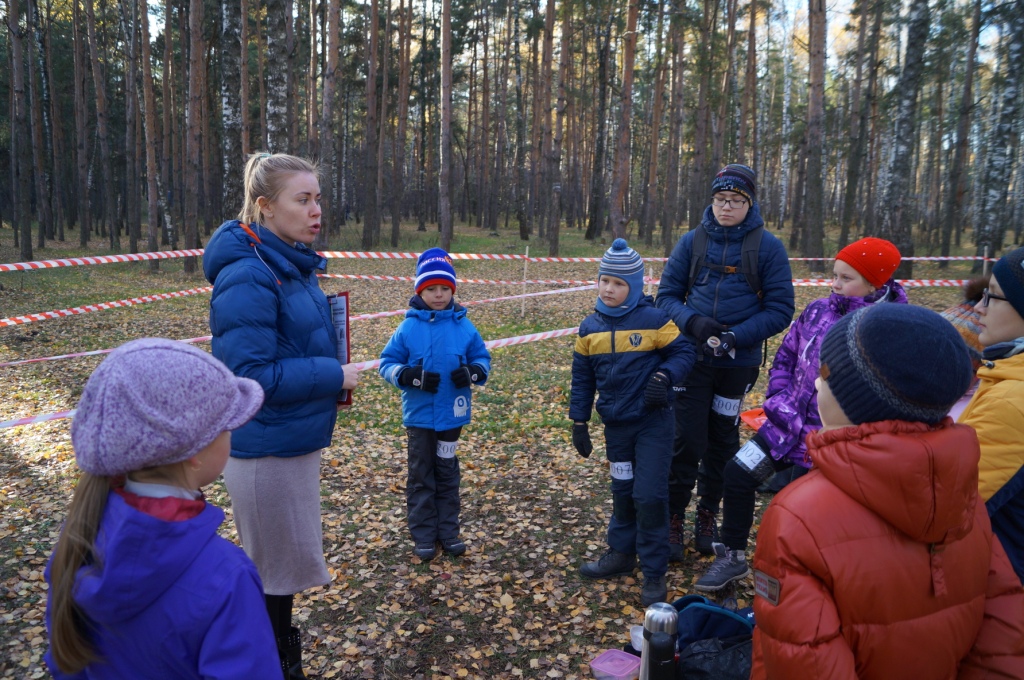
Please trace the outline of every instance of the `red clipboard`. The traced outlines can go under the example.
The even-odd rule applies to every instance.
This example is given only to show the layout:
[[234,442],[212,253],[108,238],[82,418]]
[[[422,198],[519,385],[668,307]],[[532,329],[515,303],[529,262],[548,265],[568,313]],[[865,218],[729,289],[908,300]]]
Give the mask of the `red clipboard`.
[[[331,312],[332,322],[337,342],[337,359],[343,365],[350,363],[350,339],[349,308],[349,291],[343,291],[327,297]],[[338,409],[352,405],[352,390],[342,390],[337,401]]]

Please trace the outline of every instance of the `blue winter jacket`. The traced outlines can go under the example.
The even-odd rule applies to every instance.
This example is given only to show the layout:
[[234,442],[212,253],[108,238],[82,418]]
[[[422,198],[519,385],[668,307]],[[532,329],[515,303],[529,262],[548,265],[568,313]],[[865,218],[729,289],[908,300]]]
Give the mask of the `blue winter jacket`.
[[[49,651],[44,659],[57,680],[160,678],[219,680],[281,680],[281,667],[257,569],[242,550],[217,534],[225,513],[209,503],[198,516],[182,521],[164,521],[133,508],[117,493],[110,491],[96,539],[97,561],[78,570],[73,598],[96,631],[92,640],[102,660],[71,676],[58,672]],[[46,623],[50,629],[50,605],[48,601]],[[49,584],[51,577],[49,564],[44,575]]]
[[[466,425],[471,421],[471,387],[457,388],[449,375],[461,365],[480,365],[484,370],[485,376],[477,385],[485,385],[490,369],[490,355],[479,332],[467,317],[465,308],[453,302],[448,309],[437,311],[426,308],[419,296],[414,296],[410,302],[411,308],[382,351],[378,373],[386,380],[402,390],[403,424],[407,427],[415,427],[442,431]],[[426,371],[439,373],[441,378],[437,394],[432,394],[415,387],[399,386],[398,378],[404,368],[423,365]]]
[[237,220],[224,223],[212,236],[203,256],[204,273],[214,287],[210,309],[213,355],[225,363],[236,375],[258,381],[266,394],[263,406],[254,418],[233,433],[231,455],[240,458],[300,456],[330,445],[337,412],[336,402],[344,380],[341,364],[336,357],[336,340],[327,299],[319,287],[315,272],[323,270],[327,260],[303,245],[290,246],[267,229],[254,224],[250,235]]
[[[780,240],[766,230],[760,241],[758,264],[763,296],[760,300],[742,273],[725,274],[706,267],[697,272],[693,282],[688,281],[694,232],[688,232],[679,239],[663,271],[656,300],[657,306],[666,310],[684,333],[691,318],[696,315],[710,316],[736,335],[736,356],[708,357],[698,348],[699,360],[715,366],[738,367],[755,366],[761,363],[762,341],[788,328],[795,310],[795,303],[791,269],[785,248]],[[742,263],[742,243],[744,234],[764,224],[758,204],[754,202],[742,223],[733,227],[723,227],[717,222],[710,205],[706,208],[702,224],[709,234],[706,261],[739,267]],[[688,336],[695,345],[697,339]]]
[[656,371],[664,371],[671,384],[683,383],[695,362],[694,347],[679,330],[667,313],[655,307],[650,295],[642,298],[634,309],[617,318],[595,311],[581,322],[573,355],[571,392],[569,417],[574,421],[589,422],[594,405],[595,392],[599,393],[596,408],[605,424],[630,422],[643,416],[648,410],[644,400],[644,392],[650,378]]

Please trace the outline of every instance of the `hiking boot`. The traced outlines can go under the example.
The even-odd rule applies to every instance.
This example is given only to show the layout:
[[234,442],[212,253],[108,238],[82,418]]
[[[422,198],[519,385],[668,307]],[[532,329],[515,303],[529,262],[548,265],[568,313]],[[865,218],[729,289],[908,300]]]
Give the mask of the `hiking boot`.
[[654,578],[649,578],[645,576],[641,594],[641,601],[643,606],[647,607],[657,602],[665,602],[667,595],[666,577],[664,575]]
[[694,537],[695,547],[700,554],[708,556],[715,554],[713,546],[719,539],[718,527],[716,519],[716,513],[710,510],[698,505],[695,523]]
[[441,539],[441,546],[443,551],[453,556],[461,556],[466,552],[467,548],[464,542],[458,537],[446,538]]
[[587,578],[603,579],[621,575],[630,575],[636,567],[636,554],[625,554],[609,548],[605,554],[595,562],[585,563],[580,568],[580,573]]
[[436,543],[416,543],[414,550],[414,554],[422,560],[425,561],[431,561],[436,555]]
[[683,518],[678,515],[673,514],[670,519],[669,530],[669,562],[680,563],[684,561],[684,528]]
[[715,559],[709,570],[693,585],[696,590],[706,592],[715,592],[720,590],[730,583],[744,578],[751,573],[743,550],[732,550],[723,544],[715,541],[714,546]]

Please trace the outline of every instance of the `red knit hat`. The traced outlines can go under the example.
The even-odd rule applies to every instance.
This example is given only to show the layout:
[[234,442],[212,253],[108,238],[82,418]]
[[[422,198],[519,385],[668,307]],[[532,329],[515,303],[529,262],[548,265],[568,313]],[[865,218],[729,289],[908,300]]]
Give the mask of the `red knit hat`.
[[852,267],[866,279],[874,288],[880,288],[889,280],[901,262],[901,256],[896,246],[887,240],[871,237],[866,237],[845,247],[837,254],[835,259],[844,261]]

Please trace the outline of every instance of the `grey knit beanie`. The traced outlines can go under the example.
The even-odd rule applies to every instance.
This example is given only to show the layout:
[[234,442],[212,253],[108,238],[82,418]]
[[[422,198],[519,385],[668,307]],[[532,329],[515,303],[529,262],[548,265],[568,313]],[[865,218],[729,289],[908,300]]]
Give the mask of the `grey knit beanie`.
[[248,421],[262,406],[264,396],[261,386],[253,380],[237,377],[222,363],[211,355],[182,342],[157,338],[145,338],[126,343],[112,352],[92,374],[86,384],[72,423],[71,435],[78,465],[84,471],[95,475],[113,476],[144,468],[184,461],[199,452],[224,431],[236,429]]
[[967,389],[973,377],[973,369],[964,340],[948,321],[934,311],[911,305],[882,304],[865,307],[843,317],[828,330],[820,349],[821,373],[845,415],[855,424],[887,420],[900,420],[938,424]]

